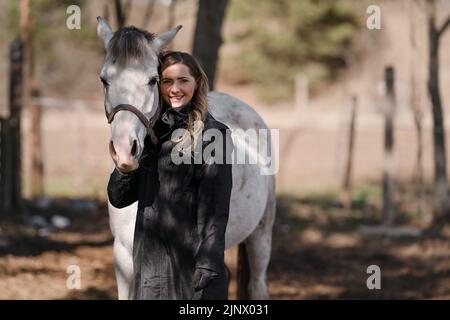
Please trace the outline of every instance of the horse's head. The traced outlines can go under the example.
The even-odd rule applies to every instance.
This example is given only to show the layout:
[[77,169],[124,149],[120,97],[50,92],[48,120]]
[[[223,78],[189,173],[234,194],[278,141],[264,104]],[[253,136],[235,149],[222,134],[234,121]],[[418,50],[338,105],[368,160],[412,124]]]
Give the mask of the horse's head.
[[158,57],[162,47],[173,39],[181,27],[181,25],[167,32],[159,34],[152,34],[134,27],[127,27],[113,33],[105,18],[98,17],[97,33],[103,41],[106,51],[106,58],[100,74],[100,78],[104,86],[105,97],[104,102],[105,112],[111,127],[110,154],[116,166],[123,171],[130,171],[137,168],[144,148],[144,141],[147,135],[153,135],[152,127],[159,112],[159,80],[158,71],[159,61]]

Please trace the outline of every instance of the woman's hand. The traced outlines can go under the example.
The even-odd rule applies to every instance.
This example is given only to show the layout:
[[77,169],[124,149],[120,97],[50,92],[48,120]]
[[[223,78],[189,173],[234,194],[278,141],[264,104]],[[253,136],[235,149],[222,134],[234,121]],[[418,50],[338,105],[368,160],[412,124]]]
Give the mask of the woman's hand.
[[203,290],[208,285],[210,281],[218,277],[219,274],[216,272],[208,269],[202,268],[196,268],[193,279],[194,290],[197,291]]

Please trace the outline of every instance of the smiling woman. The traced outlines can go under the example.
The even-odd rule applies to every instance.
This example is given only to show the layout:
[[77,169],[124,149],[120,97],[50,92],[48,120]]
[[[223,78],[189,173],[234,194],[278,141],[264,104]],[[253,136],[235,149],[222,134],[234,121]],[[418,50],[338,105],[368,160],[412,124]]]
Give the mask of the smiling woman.
[[183,52],[165,52],[161,58],[161,69],[162,77],[160,90],[164,103],[163,110],[168,107],[175,108],[178,112],[187,108],[191,111],[186,112],[187,130],[186,134],[176,141],[178,150],[191,148],[194,149],[197,144],[198,137],[201,133],[208,109],[208,105],[206,99],[208,92],[208,80],[206,75],[194,57],[187,53]]
[[183,64],[179,63],[166,68],[162,73],[163,77],[161,83],[161,90],[162,96],[165,102],[175,108],[181,107],[190,101],[196,88],[196,81],[190,73],[189,68]]

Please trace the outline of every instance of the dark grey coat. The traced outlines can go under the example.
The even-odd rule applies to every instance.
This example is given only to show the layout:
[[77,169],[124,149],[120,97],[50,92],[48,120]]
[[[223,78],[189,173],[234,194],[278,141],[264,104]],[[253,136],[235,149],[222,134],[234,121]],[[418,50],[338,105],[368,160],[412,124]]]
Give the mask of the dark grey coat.
[[[224,262],[225,232],[229,214],[229,208],[232,183],[232,164],[208,164],[204,161],[200,164],[173,164],[170,155],[174,144],[170,141],[172,131],[177,128],[185,128],[190,106],[185,106],[180,111],[170,108],[165,110],[163,119],[173,119],[169,125],[160,120],[155,126],[155,133],[160,138],[157,146],[151,145],[150,140],[146,141],[144,153],[137,170],[123,175],[115,169],[111,175],[108,185],[108,197],[112,205],[119,208],[127,206],[138,200],[138,209],[135,230],[133,253],[134,271],[135,276],[132,297],[138,299],[228,299],[228,288]],[[208,113],[205,120],[204,130],[215,128],[222,132],[224,142],[229,134],[228,127],[217,121]],[[224,163],[226,158],[230,159],[232,144],[224,145]],[[214,142],[204,141],[204,146]]]

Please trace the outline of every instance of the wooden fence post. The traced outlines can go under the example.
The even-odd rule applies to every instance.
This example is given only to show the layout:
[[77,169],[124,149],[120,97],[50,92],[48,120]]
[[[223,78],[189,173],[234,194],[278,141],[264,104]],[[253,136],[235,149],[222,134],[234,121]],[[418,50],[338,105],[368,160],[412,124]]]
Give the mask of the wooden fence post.
[[392,226],[394,222],[394,166],[394,134],[393,121],[395,110],[394,78],[394,71],[393,67],[387,67],[385,71],[386,93],[385,118],[384,144],[385,150],[385,159],[383,181],[383,224],[386,226]]
[[347,154],[346,165],[342,185],[342,189],[341,202],[344,208],[350,209],[352,204],[351,191],[351,176],[353,164],[353,157],[355,134],[356,121],[357,105],[357,97],[352,95],[352,102],[350,120],[350,125],[348,139],[348,150]]
[[10,132],[9,119],[4,118],[0,118],[0,213],[10,212],[11,208],[12,172],[11,169],[12,160]]
[[31,127],[30,134],[30,143],[31,169],[31,193],[33,197],[39,197],[43,195],[43,171],[42,154],[41,150],[42,146],[41,139],[41,106],[37,103],[37,99],[40,95],[39,91],[35,88],[31,91],[30,108]]

